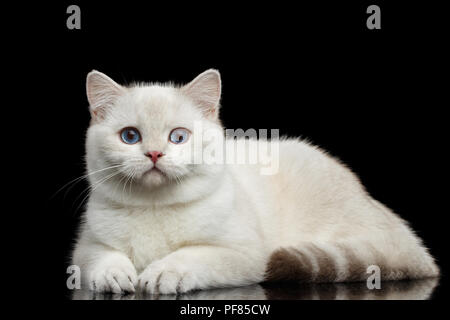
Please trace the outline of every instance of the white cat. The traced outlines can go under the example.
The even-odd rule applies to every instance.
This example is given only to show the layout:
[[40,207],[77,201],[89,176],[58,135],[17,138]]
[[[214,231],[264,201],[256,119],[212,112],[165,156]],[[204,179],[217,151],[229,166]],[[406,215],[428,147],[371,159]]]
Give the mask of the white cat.
[[360,281],[368,278],[367,267],[374,264],[380,267],[382,280],[433,277],[438,276],[440,270],[419,239],[404,221],[383,205],[369,196],[355,175],[338,161],[316,147],[298,139],[288,139],[279,141],[279,168],[277,174],[261,175],[260,165],[196,164],[190,161],[213,141],[205,139],[195,144],[196,138],[213,129],[224,131],[218,118],[221,89],[220,74],[214,70],[208,70],[183,87],[155,84],[126,87],[119,85],[102,73],[93,70],[87,77],[87,92],[92,120],[87,133],[86,156],[91,192],[78,241],[73,256],[73,263],[81,267],[83,286],[101,292],[134,292],[137,288],[149,293],[170,294],[217,287],[241,286],[264,281],[284,281],[325,282]]

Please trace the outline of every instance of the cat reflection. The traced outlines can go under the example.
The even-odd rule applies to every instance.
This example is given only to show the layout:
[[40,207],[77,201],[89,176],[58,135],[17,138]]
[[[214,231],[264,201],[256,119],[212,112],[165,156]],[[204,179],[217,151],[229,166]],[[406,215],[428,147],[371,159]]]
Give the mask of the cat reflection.
[[72,297],[75,300],[423,300],[430,299],[435,288],[438,284],[437,278],[419,280],[403,281],[383,282],[380,289],[368,289],[365,282],[355,283],[300,284],[253,285],[244,287],[216,289],[192,292],[180,295],[147,295],[142,293],[128,294],[123,295],[119,294],[105,294],[84,290],[74,290]]

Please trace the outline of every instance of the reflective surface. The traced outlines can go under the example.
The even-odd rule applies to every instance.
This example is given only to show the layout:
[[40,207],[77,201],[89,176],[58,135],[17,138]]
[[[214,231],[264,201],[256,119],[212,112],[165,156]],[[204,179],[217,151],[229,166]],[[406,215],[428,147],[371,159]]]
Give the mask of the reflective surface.
[[145,295],[141,293],[129,294],[124,295],[118,294],[101,294],[85,290],[73,290],[72,299],[77,300],[187,300],[295,300],[409,300],[422,300],[431,298],[433,291],[438,284],[438,279],[425,279],[421,280],[386,282],[381,282],[381,289],[368,289],[365,282],[357,283],[304,284],[287,284],[255,285],[244,287],[197,291],[180,295]]

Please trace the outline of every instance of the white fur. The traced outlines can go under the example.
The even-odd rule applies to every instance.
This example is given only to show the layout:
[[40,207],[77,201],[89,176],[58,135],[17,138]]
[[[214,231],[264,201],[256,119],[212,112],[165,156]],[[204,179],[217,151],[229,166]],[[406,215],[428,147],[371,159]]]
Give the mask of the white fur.
[[[193,148],[193,136],[202,134],[194,131],[194,121],[201,121],[203,130],[214,128],[221,129],[217,116],[220,93],[220,78],[217,71],[207,71],[183,88],[156,84],[122,87],[100,73],[95,71],[88,76],[88,92],[93,120],[87,134],[86,153],[87,166],[92,189],[78,241],[73,256],[73,262],[81,267],[84,286],[99,291],[133,291],[138,287],[150,293],[172,293],[217,287],[240,286],[259,282],[263,280],[270,255],[278,248],[299,247],[312,242],[335,258],[339,276],[337,281],[343,281],[348,276],[346,262],[337,244],[349,247],[362,259],[370,260],[373,253],[368,247],[373,247],[383,254],[390,268],[407,268],[412,276],[418,278],[438,275],[438,268],[420,241],[403,221],[387,208],[369,196],[351,171],[318,148],[298,139],[287,139],[280,142],[280,156],[279,171],[277,175],[260,175],[259,165],[187,165],[179,161],[188,156],[187,148]],[[139,144],[127,145],[120,141],[118,131],[127,126],[138,127],[143,138]],[[167,139],[171,129],[184,126],[194,132],[187,143],[180,145],[170,144]],[[145,174],[154,164],[143,154],[150,150],[160,150],[166,154],[156,163],[166,175],[153,172]],[[395,279],[399,277],[393,272],[387,279]],[[208,142],[193,152],[201,152]],[[101,116],[94,111],[102,107]],[[211,113],[204,111],[209,106]]]

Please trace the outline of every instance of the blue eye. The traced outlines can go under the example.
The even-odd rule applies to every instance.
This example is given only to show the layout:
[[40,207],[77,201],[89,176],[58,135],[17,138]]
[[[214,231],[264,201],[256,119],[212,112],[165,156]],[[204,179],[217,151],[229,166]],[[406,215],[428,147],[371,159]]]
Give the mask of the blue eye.
[[177,128],[173,130],[172,130],[169,137],[170,142],[174,143],[175,144],[181,144],[187,141],[189,137],[190,131],[186,129],[182,128]]
[[121,130],[120,135],[122,141],[127,144],[134,144],[140,141],[141,139],[141,137],[139,132],[136,128],[130,127],[128,127]]

